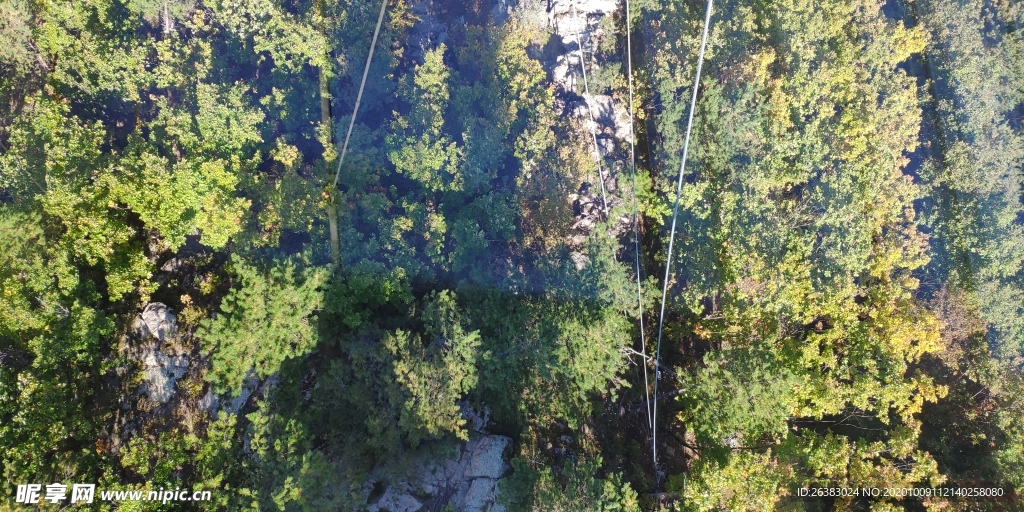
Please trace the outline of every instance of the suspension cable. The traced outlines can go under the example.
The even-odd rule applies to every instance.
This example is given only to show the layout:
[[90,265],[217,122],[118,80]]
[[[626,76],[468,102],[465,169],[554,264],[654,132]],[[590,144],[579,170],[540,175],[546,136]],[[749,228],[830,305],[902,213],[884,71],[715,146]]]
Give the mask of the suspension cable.
[[630,129],[630,167],[632,182],[633,214],[633,227],[635,258],[635,273],[637,288],[639,326],[641,346],[641,355],[644,359],[643,371],[648,425],[653,433],[653,423],[649,392],[650,394],[647,366],[646,343],[643,316],[644,312],[642,296],[638,212],[635,147],[634,102],[631,39],[631,16],[630,1],[625,0],[626,18],[626,37],[628,89],[629,101],[628,105]]
[[357,114],[360,104],[378,37],[383,21],[388,0],[383,0],[364,70],[350,122],[339,159],[333,184],[336,189],[339,181],[341,168],[344,161]]
[[[678,177],[676,194],[667,252],[665,273],[659,318],[655,363],[659,363],[664,320],[664,316],[672,257],[673,245],[685,167],[687,159],[696,102],[712,12],[712,0],[708,0],[700,49],[695,76],[680,168]],[[656,434],[657,400],[654,401],[652,418],[654,425],[652,440],[652,453],[656,475],[656,480],[661,480],[657,476],[657,447]],[[656,368],[654,382],[654,394],[656,398],[660,371]]]
[[[583,42],[580,30],[577,28],[576,38],[579,46],[580,62],[585,89],[585,100],[590,120],[590,130],[592,135],[595,152],[598,160],[598,168],[603,212],[606,218],[608,213],[605,191],[602,157],[596,134],[596,124],[592,109],[589,103],[588,97],[590,96],[586,70],[585,57],[583,46]],[[573,14],[578,24],[580,20],[574,3],[572,4]]]

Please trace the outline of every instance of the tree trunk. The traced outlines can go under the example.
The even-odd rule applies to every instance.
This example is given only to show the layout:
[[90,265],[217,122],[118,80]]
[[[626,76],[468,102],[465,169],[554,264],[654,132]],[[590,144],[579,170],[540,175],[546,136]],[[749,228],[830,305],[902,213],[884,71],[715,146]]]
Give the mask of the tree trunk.
[[[338,219],[338,191],[336,187],[330,187],[329,193],[330,197],[330,203],[328,207],[329,226],[331,242],[331,252],[333,261],[336,266],[340,264],[340,244],[337,219]],[[327,141],[333,144],[333,123],[331,113],[329,83],[326,71],[322,67],[319,71],[319,83],[321,107],[321,121],[328,131]],[[333,155],[334,151],[324,151],[329,155]],[[332,162],[334,158],[329,158],[326,163]]]

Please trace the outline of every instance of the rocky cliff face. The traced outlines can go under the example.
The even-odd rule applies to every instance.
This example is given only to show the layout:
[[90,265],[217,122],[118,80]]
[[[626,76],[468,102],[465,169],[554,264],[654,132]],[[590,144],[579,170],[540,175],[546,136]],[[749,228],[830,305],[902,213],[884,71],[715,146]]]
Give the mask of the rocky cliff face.
[[134,345],[134,357],[139,361],[143,371],[143,383],[140,392],[159,404],[167,403],[175,393],[175,383],[189,371],[189,355],[174,343],[177,333],[177,324],[175,315],[164,303],[155,302],[149,304],[132,325],[132,334],[137,341]]
[[[602,166],[607,209],[624,203],[619,194],[618,179],[628,166],[628,142],[631,136],[627,99],[614,94],[609,86],[608,77],[621,75],[622,57],[615,52],[606,50],[616,46],[611,20],[619,6],[618,0],[522,0],[515,8],[515,13],[527,21],[545,26],[551,35],[538,57],[556,90],[556,110],[577,120],[585,133],[581,139],[588,142],[587,150]],[[603,218],[600,182],[583,187],[572,199],[577,220],[575,230],[585,236],[591,232],[599,219]],[[629,228],[631,219],[623,216],[613,228],[617,232]]]
[[505,507],[498,503],[499,491],[498,482],[506,474],[508,466],[505,460],[505,452],[512,442],[508,437],[493,435],[474,434],[467,443],[460,444],[452,457],[439,460],[425,460],[417,463],[414,470],[404,477],[395,478],[392,469],[386,465],[379,468],[363,488],[367,498],[369,512],[412,512],[440,510],[449,505],[456,511],[475,512],[505,512]]

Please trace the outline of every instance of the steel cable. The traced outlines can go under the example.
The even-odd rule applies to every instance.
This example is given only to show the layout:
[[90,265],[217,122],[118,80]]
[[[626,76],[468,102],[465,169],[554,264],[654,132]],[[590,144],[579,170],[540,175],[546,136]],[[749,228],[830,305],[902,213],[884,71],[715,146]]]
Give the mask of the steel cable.
[[660,352],[662,339],[665,307],[671,267],[674,237],[677,223],[678,212],[692,126],[704,56],[710,24],[713,0],[708,0],[700,49],[693,87],[690,107],[685,135],[682,158],[680,167],[666,259],[666,265],[659,319],[655,358],[654,399],[652,418],[653,429],[652,442],[652,455],[656,473],[656,480],[661,480],[657,476],[657,443],[656,439],[657,401],[657,393],[660,370]]

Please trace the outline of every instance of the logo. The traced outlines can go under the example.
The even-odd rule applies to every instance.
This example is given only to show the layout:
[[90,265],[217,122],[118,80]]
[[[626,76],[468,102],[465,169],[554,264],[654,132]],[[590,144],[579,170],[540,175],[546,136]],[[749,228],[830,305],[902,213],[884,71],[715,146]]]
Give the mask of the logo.
[[[68,486],[60,483],[53,483],[45,486],[45,495],[42,494],[43,488],[42,484],[18,484],[16,494],[16,503],[27,504],[38,504],[41,498],[45,501],[55,504],[66,501],[68,497]],[[73,484],[71,491],[71,503],[93,503],[95,495],[96,484]]]

